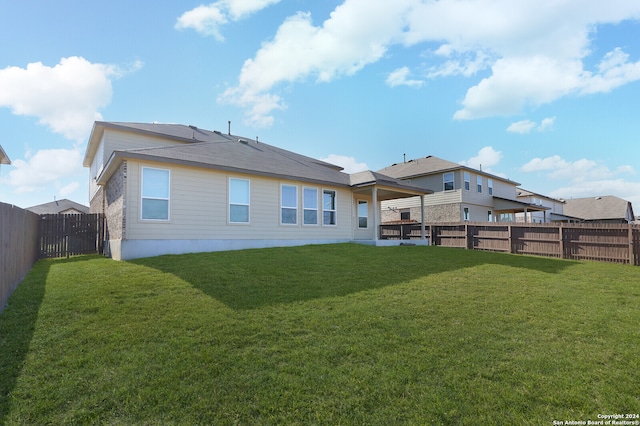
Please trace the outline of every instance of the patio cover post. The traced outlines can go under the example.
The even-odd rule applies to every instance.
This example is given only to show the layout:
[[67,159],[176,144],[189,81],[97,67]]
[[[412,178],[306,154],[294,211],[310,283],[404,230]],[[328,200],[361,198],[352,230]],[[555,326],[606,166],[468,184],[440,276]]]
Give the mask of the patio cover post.
[[378,187],[374,186],[372,192],[372,202],[374,211],[373,212],[374,237],[374,241],[378,241],[379,239],[379,212],[377,194],[377,188]]
[[426,238],[425,223],[425,217],[424,206],[425,202],[424,195],[420,195],[421,213],[421,240],[425,240]]

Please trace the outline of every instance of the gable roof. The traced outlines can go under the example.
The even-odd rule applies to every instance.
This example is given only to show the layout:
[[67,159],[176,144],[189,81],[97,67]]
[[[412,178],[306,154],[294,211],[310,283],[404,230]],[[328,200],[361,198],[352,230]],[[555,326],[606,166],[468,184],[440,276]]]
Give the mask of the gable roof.
[[398,179],[409,179],[434,174],[457,170],[464,170],[483,175],[488,176],[494,179],[505,181],[517,186],[520,183],[479,170],[433,156],[427,156],[427,157],[411,160],[401,163],[397,163],[379,170],[379,172]]
[[58,214],[62,213],[71,212],[89,213],[89,208],[86,206],[67,199],[60,200],[56,200],[52,202],[42,204],[30,207],[26,209],[30,211],[39,215],[46,214]]
[[533,192],[522,188],[517,188],[517,191],[516,196],[519,197],[525,197],[532,196],[540,198],[544,198],[544,199],[559,203],[565,203],[565,200],[562,200],[551,197],[538,193]]
[[11,162],[8,156],[4,150],[3,149],[1,145],[0,146],[0,164],[11,164]]
[[633,211],[631,203],[626,200],[613,196],[600,196],[596,197],[592,197],[571,199],[565,200],[565,204],[563,208],[563,214],[580,218],[587,221],[602,220],[634,220]]
[[[272,177],[315,183],[352,187],[352,177],[343,171],[342,167],[286,150],[249,138],[177,124],[111,123],[96,122],[89,146],[98,144],[105,129],[109,128],[153,136],[165,139],[171,139],[181,143],[169,146],[114,151],[97,182],[103,185],[124,158],[165,162],[173,164]],[[377,173],[377,179],[397,188],[402,188],[422,194],[427,193],[424,189],[387,177]],[[91,154],[88,146],[85,158],[85,167],[90,164],[96,149]]]
[[379,173],[367,170],[350,175],[350,185],[354,188],[365,188],[376,185],[380,188],[378,192],[378,200],[387,200],[397,198],[399,197],[396,191],[401,190],[407,193],[413,193],[413,195],[421,195],[433,193],[433,191],[407,183],[407,182]]

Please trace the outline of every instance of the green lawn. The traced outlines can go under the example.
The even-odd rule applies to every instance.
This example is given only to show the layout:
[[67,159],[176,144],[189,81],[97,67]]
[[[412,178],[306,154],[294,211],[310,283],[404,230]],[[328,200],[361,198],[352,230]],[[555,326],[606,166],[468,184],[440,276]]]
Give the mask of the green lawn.
[[569,261],[438,247],[374,247],[346,244],[167,256],[122,263],[95,256],[39,261],[11,298],[0,318],[0,424],[380,424],[552,425],[554,421],[597,419],[597,414],[640,413],[640,267]]

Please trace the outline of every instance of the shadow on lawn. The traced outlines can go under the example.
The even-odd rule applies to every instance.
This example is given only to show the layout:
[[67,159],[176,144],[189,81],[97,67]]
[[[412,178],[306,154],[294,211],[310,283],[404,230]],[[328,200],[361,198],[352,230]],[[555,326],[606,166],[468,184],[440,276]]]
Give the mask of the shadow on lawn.
[[306,246],[291,248],[278,248],[163,256],[136,260],[131,262],[175,275],[234,310],[251,309],[277,304],[300,302],[315,299],[341,296],[407,282],[427,275],[472,267],[483,264],[500,264],[516,268],[525,268],[547,273],[557,273],[577,262],[553,259],[464,250],[454,248],[405,246],[393,247],[376,247],[354,244],[338,244],[336,245]]
[[[6,307],[0,315],[0,424],[4,424],[6,419],[10,412],[11,404],[11,394],[15,387],[28,353],[31,341],[34,334],[39,311],[44,297],[47,278],[53,260],[41,260],[34,265],[25,278],[16,289],[10,298]],[[56,264],[78,262],[86,259],[81,257],[61,260],[55,260]]]

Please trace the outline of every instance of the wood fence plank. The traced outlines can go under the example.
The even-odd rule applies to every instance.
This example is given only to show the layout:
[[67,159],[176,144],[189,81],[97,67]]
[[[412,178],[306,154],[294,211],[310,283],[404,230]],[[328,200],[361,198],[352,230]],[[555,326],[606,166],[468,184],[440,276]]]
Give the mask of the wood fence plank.
[[59,215],[41,215],[39,224],[40,242],[40,257],[68,257],[74,255],[98,253],[103,254],[104,236],[104,214],[61,214]]
[[[640,224],[564,224],[547,223],[543,224],[519,223],[466,223],[433,223],[428,225],[432,245],[494,251],[498,251],[579,260],[591,260],[636,265],[640,265]],[[381,225],[381,236],[390,235],[384,230],[393,225]],[[394,234],[403,236],[402,231],[398,229]],[[415,238],[414,232],[409,232],[409,238]]]

